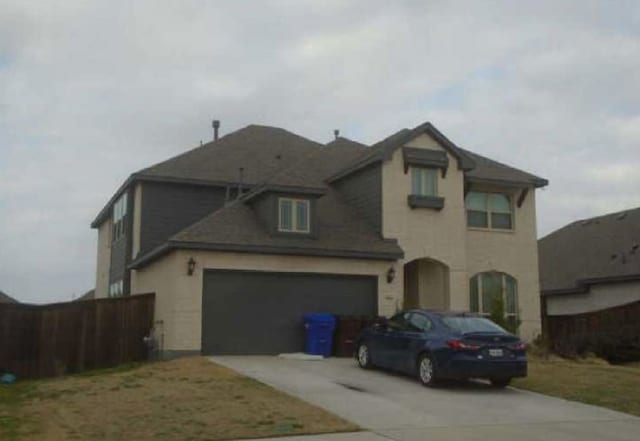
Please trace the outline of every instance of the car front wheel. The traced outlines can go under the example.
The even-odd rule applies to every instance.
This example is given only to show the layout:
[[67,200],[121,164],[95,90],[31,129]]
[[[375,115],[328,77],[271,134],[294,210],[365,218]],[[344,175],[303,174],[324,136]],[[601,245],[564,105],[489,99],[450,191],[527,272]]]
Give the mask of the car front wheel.
[[356,355],[357,361],[360,367],[364,369],[371,369],[373,366],[370,353],[369,347],[365,344],[359,344]]
[[435,365],[431,357],[427,354],[422,354],[419,359],[417,366],[417,370],[418,378],[422,385],[429,387],[433,387],[437,383],[436,370]]

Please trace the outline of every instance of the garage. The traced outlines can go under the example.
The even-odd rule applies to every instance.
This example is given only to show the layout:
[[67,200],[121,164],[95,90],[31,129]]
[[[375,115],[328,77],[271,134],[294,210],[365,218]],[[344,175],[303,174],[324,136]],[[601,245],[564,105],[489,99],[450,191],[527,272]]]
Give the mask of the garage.
[[303,351],[304,345],[303,314],[321,312],[344,315],[376,315],[378,306],[377,295],[377,278],[373,276],[356,276],[331,274],[268,272],[224,270],[205,270],[203,283],[202,334],[202,354],[224,354],[249,355],[272,354]]

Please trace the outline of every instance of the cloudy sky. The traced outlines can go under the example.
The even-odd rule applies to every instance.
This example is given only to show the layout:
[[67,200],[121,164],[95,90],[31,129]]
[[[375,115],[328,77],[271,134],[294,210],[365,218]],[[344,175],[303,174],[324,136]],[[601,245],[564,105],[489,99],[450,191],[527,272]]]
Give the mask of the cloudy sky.
[[185,150],[211,137],[210,119],[222,119],[222,134],[252,123],[280,126],[319,141],[330,141],[334,127],[354,139],[370,144],[394,131],[430,120],[457,144],[548,178],[552,184],[538,195],[539,235],[545,234],[573,220],[640,205],[640,1],[582,1],[491,2],[289,1],[234,2],[87,1],[41,2],[0,0],[0,289],[26,303],[66,300],[94,287],[97,234],[88,225],[116,188],[131,172]]

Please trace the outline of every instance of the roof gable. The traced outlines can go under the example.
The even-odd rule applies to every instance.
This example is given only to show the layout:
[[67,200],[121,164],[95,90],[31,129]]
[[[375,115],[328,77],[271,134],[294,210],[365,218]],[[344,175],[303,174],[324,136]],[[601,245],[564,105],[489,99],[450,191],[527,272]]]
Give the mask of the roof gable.
[[412,129],[403,129],[375,144],[366,152],[330,177],[326,182],[333,182],[349,175],[373,163],[390,160],[396,150],[408,144],[414,139],[424,134],[428,135],[456,159],[458,168],[464,171],[466,180],[481,182],[481,181],[502,184],[542,187],[548,185],[548,181],[544,179],[507,165],[490,159],[459,147],[450,140],[428,121]]
[[412,129],[403,129],[371,146],[370,150],[339,171],[328,179],[328,182],[332,182],[342,178],[375,162],[381,162],[390,160],[396,150],[407,144],[412,140],[423,134],[427,134],[432,138],[456,159],[459,169],[463,170],[467,170],[473,167],[473,163],[456,146],[429,122],[426,122]]

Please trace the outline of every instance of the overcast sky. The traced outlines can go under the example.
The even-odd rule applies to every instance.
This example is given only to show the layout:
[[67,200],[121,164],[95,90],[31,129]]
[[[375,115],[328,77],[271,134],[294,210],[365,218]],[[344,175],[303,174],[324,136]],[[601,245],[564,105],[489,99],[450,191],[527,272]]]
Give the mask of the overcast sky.
[[640,1],[586,1],[486,2],[296,1],[232,2],[89,1],[38,2],[0,0],[0,289],[24,302],[67,300],[95,286],[96,232],[88,227],[93,218],[128,174],[192,147],[211,137],[210,120],[220,118],[223,134],[252,123],[280,126],[323,143],[331,140],[333,128],[358,141],[372,143],[397,130],[429,120],[457,144],[549,179],[550,187],[538,192],[538,229],[541,236],[573,220],[640,205]]

